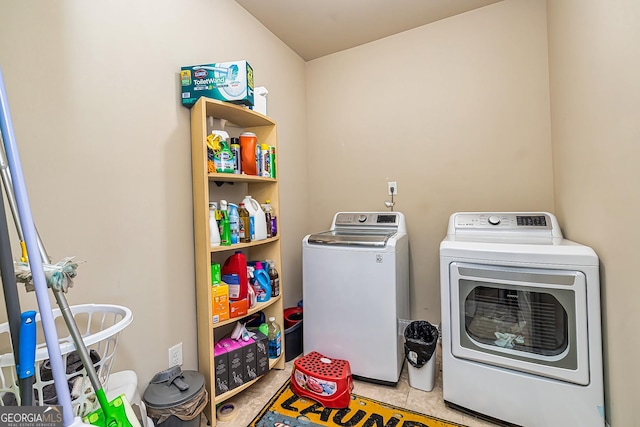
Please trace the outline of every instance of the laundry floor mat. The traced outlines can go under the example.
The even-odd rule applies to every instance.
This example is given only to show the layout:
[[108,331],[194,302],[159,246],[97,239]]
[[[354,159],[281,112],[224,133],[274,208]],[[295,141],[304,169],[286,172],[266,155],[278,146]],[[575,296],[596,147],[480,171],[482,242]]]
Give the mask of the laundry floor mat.
[[249,427],[380,427],[467,427],[459,424],[405,409],[353,394],[348,408],[342,409],[333,409],[325,408],[319,403],[307,398],[297,396],[290,388],[290,379],[277,392],[249,425]]

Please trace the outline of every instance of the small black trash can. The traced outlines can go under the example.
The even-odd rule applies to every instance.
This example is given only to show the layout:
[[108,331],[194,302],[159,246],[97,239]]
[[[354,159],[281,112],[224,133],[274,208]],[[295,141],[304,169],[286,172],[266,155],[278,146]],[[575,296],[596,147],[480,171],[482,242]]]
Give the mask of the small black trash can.
[[303,320],[300,320],[292,326],[285,330],[285,361],[288,362],[294,359],[302,353],[303,349]]
[[179,365],[158,373],[153,378],[143,394],[143,400],[147,408],[147,414],[153,421],[156,427],[199,427],[201,414],[208,402],[208,394],[205,387],[204,376],[196,371],[183,371]]
[[412,321],[406,328],[404,332],[405,344],[404,343],[405,356],[408,363],[409,382],[411,387],[427,391],[432,391],[435,381],[435,355],[436,347],[439,336],[438,328],[426,321]]

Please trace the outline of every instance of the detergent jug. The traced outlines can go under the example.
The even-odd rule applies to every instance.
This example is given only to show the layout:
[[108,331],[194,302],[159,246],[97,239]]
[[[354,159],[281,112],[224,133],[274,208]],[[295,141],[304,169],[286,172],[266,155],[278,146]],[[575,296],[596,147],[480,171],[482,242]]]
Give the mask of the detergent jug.
[[253,223],[254,223],[254,227],[255,239],[252,235],[251,240],[265,240],[267,237],[266,222],[266,218],[265,214],[260,205],[257,201],[250,196],[246,196],[243,200],[245,207],[249,212],[250,216],[254,218]]
[[253,274],[255,280],[253,286],[256,292],[257,302],[263,302],[268,301],[271,297],[272,293],[272,289],[270,283],[270,278],[267,272],[264,270],[261,262],[255,262],[255,268]]
[[247,260],[244,254],[240,251],[236,251],[236,253],[227,258],[222,268],[222,280],[229,285],[229,300],[236,301],[246,299],[248,294]]

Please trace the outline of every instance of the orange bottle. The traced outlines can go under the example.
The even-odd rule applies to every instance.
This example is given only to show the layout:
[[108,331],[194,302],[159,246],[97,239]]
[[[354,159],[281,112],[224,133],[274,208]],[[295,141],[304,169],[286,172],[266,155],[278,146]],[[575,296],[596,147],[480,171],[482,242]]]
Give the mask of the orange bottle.
[[241,167],[242,173],[249,175],[257,175],[257,136],[251,132],[244,132],[239,136],[241,157]]

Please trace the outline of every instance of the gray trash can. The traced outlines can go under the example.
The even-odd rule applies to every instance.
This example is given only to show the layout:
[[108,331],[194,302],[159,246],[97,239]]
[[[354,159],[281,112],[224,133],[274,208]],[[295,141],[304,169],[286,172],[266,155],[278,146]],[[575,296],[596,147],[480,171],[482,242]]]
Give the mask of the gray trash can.
[[406,328],[404,332],[405,342],[404,346],[405,354],[408,364],[409,383],[411,387],[426,391],[430,391],[434,388],[436,370],[435,355],[437,342],[439,337],[438,329],[433,325],[426,321],[412,321]]
[[143,400],[147,408],[147,414],[153,420],[155,427],[199,427],[201,414],[208,402],[208,394],[205,387],[204,376],[196,371],[183,371],[178,365],[167,370],[157,373],[153,378],[143,394]]

